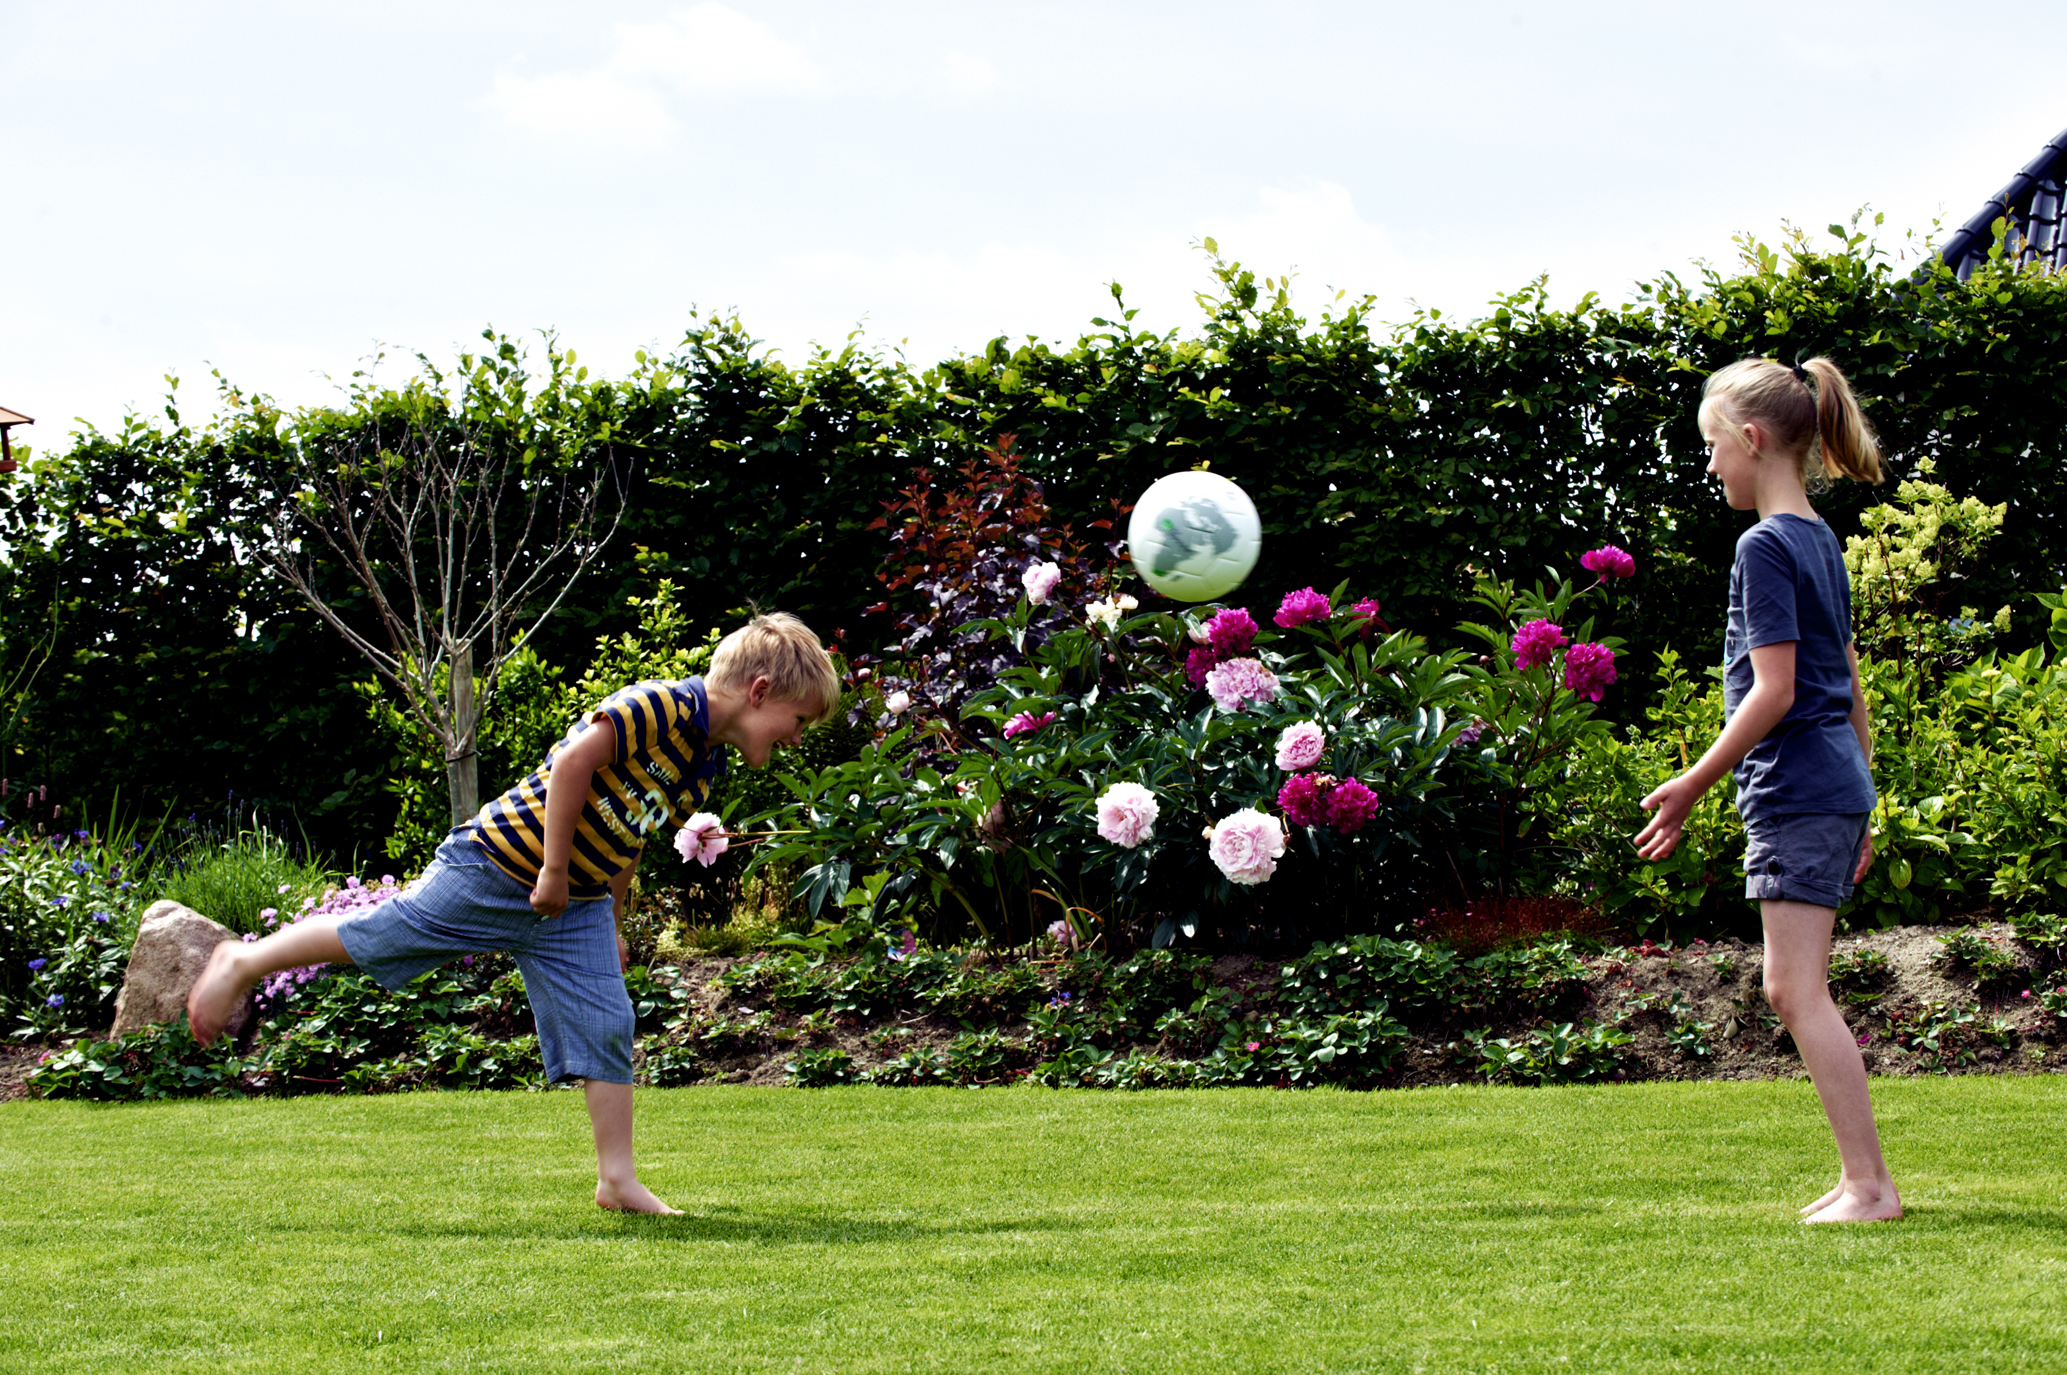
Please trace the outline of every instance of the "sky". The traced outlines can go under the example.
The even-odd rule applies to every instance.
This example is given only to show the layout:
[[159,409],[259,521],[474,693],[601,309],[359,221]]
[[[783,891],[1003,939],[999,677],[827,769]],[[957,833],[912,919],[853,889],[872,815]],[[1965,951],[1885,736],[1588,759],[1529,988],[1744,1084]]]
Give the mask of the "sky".
[[987,5],[813,0],[589,4],[456,0],[78,5],[0,0],[0,264],[0,404],[38,419],[15,437],[48,450],[76,429],[159,410],[172,373],[190,421],[211,409],[212,371],[288,405],[322,404],[377,352],[382,376],[401,381],[417,351],[443,363],[491,328],[534,339],[547,330],[608,376],[628,372],[636,349],[667,350],[699,311],[734,312],[782,358],[858,339],[924,364],[1003,336],[1069,341],[1110,308],[1114,281],[1146,326],[1191,329],[1208,279],[1200,240],[1263,274],[1294,273],[1295,299],[1315,314],[1336,290],[1374,297],[1381,321],[1432,308],[1464,315],[1546,273],[1553,300],[1628,299],[1638,281],[1734,261],[1733,235],[1823,228],[1871,205],[1890,251],[1913,253],[1936,219],[1956,228],[2067,123],[2067,8],[2027,7],[1987,37],[1951,30],[1943,5],[1914,3],[1646,4],[1136,3]]

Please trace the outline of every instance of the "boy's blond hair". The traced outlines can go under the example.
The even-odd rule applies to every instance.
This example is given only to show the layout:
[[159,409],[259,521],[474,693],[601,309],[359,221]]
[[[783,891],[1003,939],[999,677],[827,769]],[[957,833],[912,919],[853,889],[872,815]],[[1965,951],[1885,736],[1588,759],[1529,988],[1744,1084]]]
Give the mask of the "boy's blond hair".
[[796,616],[782,612],[756,614],[749,623],[724,637],[714,651],[707,677],[712,685],[728,691],[745,691],[757,676],[770,679],[770,693],[776,700],[813,702],[812,723],[822,723],[837,710],[841,694],[840,678],[829,656],[812,631]]

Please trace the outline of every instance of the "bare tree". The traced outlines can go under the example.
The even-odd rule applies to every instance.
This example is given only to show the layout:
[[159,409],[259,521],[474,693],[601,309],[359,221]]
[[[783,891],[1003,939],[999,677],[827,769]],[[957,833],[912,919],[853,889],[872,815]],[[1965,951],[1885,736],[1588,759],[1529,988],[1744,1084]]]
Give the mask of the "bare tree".
[[[592,406],[565,404],[578,386],[562,374],[574,355],[551,353],[548,389],[527,403],[520,359],[506,342],[495,359],[462,358],[464,393],[456,406],[420,382],[399,392],[359,393],[359,413],[322,412],[304,416],[287,444],[288,485],[270,505],[260,554],[330,626],[363,655],[443,749],[453,825],[479,810],[478,731],[505,664],[518,647],[520,618],[536,626],[554,612],[615,531],[624,511],[624,479],[610,454],[607,424],[591,425]],[[324,565],[336,566],[366,596],[366,613],[339,605],[338,580]],[[604,523],[605,488],[612,508]]]

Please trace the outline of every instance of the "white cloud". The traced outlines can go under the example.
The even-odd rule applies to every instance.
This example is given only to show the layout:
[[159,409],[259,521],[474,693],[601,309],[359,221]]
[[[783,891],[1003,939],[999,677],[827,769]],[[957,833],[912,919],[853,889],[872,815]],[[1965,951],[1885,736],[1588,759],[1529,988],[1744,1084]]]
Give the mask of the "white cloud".
[[981,95],[997,87],[1000,83],[999,74],[990,62],[982,57],[951,51],[945,55],[942,63],[946,82],[950,90],[962,95]]
[[669,112],[664,90],[691,96],[758,90],[802,92],[824,88],[825,73],[802,48],[782,38],[766,25],[717,3],[702,3],[652,23],[615,25],[613,51],[600,65],[583,70],[553,72],[530,78],[500,74],[483,102],[515,130],[559,144],[632,155],[652,153],[665,146],[678,126]]

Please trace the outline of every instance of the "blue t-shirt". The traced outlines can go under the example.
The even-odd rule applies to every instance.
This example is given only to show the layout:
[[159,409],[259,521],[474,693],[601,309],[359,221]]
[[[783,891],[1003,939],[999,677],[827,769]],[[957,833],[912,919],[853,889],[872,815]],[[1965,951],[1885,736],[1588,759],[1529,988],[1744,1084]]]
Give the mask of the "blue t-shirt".
[[1782,513],[1761,521],[1739,537],[1731,575],[1725,651],[1725,721],[1732,717],[1755,683],[1750,649],[1788,641],[1796,642],[1794,702],[1788,712],[1736,767],[1737,807],[1745,819],[1801,814],[1861,814],[1874,808],[1875,792],[1869,768],[1850,718],[1853,707],[1851,666],[1846,650],[1851,640],[1850,586],[1838,541],[1825,522]]

